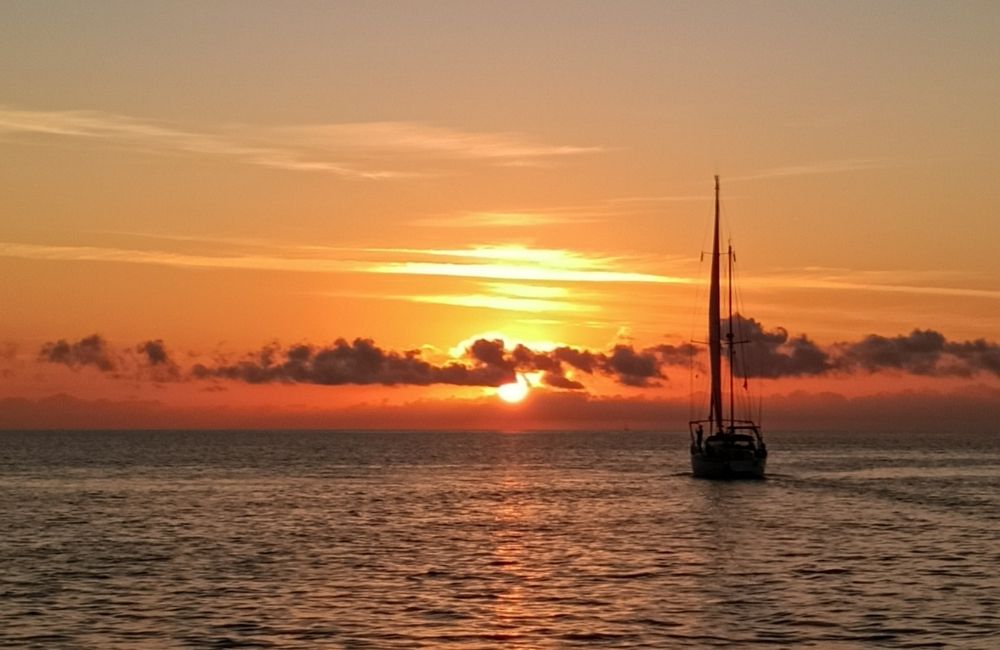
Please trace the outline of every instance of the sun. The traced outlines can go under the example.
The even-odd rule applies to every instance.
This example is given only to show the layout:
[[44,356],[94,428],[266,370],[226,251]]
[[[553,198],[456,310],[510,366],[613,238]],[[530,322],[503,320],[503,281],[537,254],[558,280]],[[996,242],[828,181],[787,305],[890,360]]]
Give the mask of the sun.
[[529,391],[529,385],[526,379],[522,376],[518,374],[516,382],[512,383],[503,384],[496,389],[496,394],[504,401],[508,403],[514,403],[521,402],[527,395]]

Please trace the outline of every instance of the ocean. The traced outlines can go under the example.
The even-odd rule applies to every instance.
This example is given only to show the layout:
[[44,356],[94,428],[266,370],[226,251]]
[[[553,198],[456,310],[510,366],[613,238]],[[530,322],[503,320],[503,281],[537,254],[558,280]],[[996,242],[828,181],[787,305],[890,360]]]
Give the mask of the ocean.
[[767,481],[717,483],[690,478],[686,434],[627,432],[343,432],[257,431],[11,432],[0,432],[0,646],[23,648],[631,648],[778,647],[849,648],[1000,648],[1000,436],[981,434],[919,435],[771,434]]

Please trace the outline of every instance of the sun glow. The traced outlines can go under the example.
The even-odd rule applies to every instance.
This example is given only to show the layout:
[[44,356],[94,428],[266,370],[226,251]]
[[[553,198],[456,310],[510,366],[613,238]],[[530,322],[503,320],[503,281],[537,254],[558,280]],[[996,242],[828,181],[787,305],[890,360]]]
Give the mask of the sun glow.
[[496,394],[504,401],[508,403],[516,403],[520,402],[527,396],[530,389],[528,382],[522,375],[518,375],[516,382],[501,385],[496,390]]
[[[503,342],[505,349],[511,350],[519,344],[539,352],[549,352],[559,347],[568,345],[566,343],[549,340],[535,339],[529,339],[509,336],[499,331],[491,330],[479,332],[468,337],[449,349],[449,353],[452,358],[458,359],[464,357],[470,346],[480,339],[491,341],[498,340]],[[528,373],[528,383],[534,382],[533,373]],[[522,373],[518,373],[518,377],[522,377]]]

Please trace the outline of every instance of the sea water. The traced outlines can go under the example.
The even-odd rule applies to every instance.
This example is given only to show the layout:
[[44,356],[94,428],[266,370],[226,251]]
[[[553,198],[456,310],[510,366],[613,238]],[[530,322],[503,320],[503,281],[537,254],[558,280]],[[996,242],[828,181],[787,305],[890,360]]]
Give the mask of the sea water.
[[956,432],[932,436],[771,434],[768,480],[757,482],[713,482],[690,478],[686,435],[664,433],[308,432],[0,432],[0,645],[8,647],[158,648],[208,647],[450,648],[913,647],[1000,648],[1000,438]]

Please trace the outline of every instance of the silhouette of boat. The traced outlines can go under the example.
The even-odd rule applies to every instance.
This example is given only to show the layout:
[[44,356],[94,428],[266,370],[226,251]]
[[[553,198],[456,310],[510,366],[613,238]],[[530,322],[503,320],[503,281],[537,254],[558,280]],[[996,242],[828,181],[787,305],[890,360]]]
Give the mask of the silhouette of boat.
[[[732,272],[734,257],[731,244],[725,253],[720,252],[720,236],[719,177],[715,175],[715,213],[708,315],[710,371],[711,383],[709,413],[707,419],[693,420],[689,423],[691,439],[690,449],[692,472],[695,477],[713,479],[759,479],[764,477],[767,457],[767,450],[759,426],[751,419],[737,419],[735,408],[734,358],[736,346],[747,341],[737,341],[734,333]],[[725,339],[723,344],[723,322],[721,318],[720,261],[723,254],[727,257],[729,295]],[[724,417],[722,361],[723,345],[728,355],[728,417]]]

